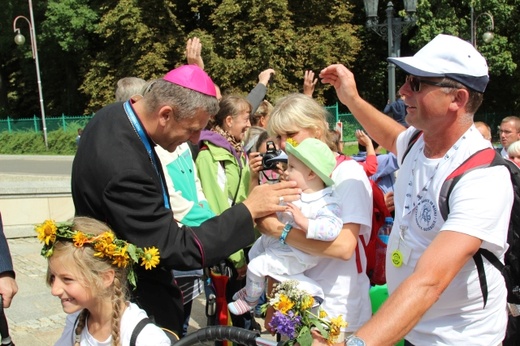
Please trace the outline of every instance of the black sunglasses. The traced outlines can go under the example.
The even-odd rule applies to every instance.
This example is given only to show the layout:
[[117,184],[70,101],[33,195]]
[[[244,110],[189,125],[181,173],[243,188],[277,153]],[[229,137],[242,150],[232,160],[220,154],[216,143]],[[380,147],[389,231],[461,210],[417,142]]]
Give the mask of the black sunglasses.
[[435,86],[442,87],[455,88],[455,86],[451,84],[447,83],[440,82],[436,82],[429,80],[422,79],[416,76],[411,75],[407,75],[405,80],[409,83],[410,87],[413,92],[420,92],[421,88],[421,84],[425,84]]

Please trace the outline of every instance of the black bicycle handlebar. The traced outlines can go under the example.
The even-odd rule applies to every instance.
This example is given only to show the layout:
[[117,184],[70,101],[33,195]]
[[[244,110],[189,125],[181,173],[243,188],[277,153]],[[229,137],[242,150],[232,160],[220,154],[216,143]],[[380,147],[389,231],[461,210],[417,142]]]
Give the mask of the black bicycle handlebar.
[[259,332],[231,326],[223,326],[217,325],[215,326],[209,326],[198,330],[187,335],[174,344],[176,346],[190,346],[209,341],[222,341],[226,340],[235,343],[248,346],[255,346],[259,345],[274,346],[278,344],[277,342],[261,338]]

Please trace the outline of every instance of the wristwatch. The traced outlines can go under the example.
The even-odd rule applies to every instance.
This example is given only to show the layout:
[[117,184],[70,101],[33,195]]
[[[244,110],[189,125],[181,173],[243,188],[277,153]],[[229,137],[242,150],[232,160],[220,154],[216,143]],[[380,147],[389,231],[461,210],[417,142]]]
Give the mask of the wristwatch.
[[345,339],[345,345],[348,346],[366,346],[366,343],[360,338],[353,334],[351,335]]
[[284,227],[282,231],[282,233],[279,239],[279,242],[284,245],[287,243],[285,241],[288,234],[291,230],[292,229],[292,225],[289,223],[287,223]]

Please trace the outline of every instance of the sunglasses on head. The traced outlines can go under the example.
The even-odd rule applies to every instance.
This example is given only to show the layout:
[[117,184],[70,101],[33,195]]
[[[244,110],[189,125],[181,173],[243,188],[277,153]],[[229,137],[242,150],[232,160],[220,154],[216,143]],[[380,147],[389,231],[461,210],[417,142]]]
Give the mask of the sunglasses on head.
[[410,87],[413,92],[420,92],[421,90],[421,84],[425,84],[434,86],[443,87],[454,88],[456,87],[452,84],[440,82],[436,82],[429,80],[422,79],[416,76],[411,75],[407,75],[405,80],[409,83]]

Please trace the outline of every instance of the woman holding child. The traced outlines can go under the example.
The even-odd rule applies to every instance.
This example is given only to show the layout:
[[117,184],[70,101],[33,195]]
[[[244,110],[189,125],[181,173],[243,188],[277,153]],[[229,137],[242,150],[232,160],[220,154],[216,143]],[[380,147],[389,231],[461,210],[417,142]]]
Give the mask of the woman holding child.
[[[341,203],[342,208],[341,215],[343,226],[339,236],[333,241],[329,242],[307,239],[304,232],[290,232],[284,240],[290,245],[309,254],[322,257],[317,266],[308,270],[305,274],[318,282],[323,290],[325,297],[322,307],[332,319],[341,315],[348,324],[344,331],[346,336],[355,331],[371,317],[371,305],[369,297],[369,280],[365,273],[366,260],[363,248],[360,243],[360,236],[369,237],[371,229],[372,200],[370,183],[361,166],[353,160],[345,160],[337,165],[331,176],[335,184],[334,190]],[[279,100],[273,110],[268,126],[269,135],[279,138],[281,149],[285,149],[287,138],[300,142],[307,138],[316,138],[325,142],[327,140],[328,126],[326,110],[313,99],[302,94],[291,94]],[[265,234],[279,239],[284,226],[274,215],[258,220],[257,227]],[[343,344],[343,338],[340,338],[338,344]],[[265,322],[267,329],[269,319]]]

